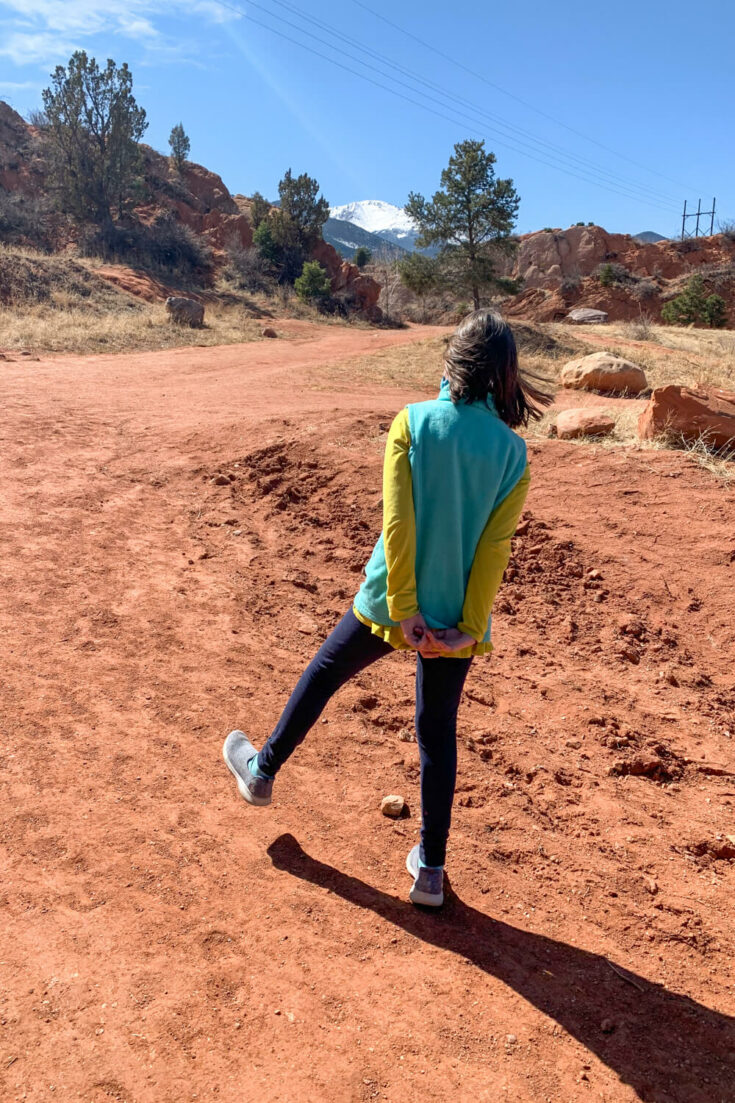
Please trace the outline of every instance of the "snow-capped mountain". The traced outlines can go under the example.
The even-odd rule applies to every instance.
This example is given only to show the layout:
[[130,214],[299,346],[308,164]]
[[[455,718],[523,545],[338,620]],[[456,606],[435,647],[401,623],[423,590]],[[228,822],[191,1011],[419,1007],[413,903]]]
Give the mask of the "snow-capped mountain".
[[351,260],[357,248],[363,246],[370,250],[373,260],[395,260],[407,255],[406,250],[384,237],[368,232],[355,223],[336,219],[329,217],[322,228],[322,238],[330,244],[346,259]]
[[340,221],[353,223],[370,233],[375,234],[408,250],[413,250],[418,231],[415,222],[398,206],[379,200],[363,200],[332,208],[330,212],[331,217]]

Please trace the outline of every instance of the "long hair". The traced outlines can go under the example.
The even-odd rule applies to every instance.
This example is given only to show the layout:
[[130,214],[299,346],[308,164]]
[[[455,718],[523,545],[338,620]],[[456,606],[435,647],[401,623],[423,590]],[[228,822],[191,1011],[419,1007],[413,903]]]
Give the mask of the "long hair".
[[499,417],[512,428],[527,424],[531,420],[539,420],[543,415],[543,409],[553,402],[553,396],[538,385],[548,382],[534,373],[521,374],[515,341],[511,328],[496,312],[489,309],[478,309],[465,317],[449,341],[445,355],[445,375],[449,382],[452,403],[484,401],[491,397]]

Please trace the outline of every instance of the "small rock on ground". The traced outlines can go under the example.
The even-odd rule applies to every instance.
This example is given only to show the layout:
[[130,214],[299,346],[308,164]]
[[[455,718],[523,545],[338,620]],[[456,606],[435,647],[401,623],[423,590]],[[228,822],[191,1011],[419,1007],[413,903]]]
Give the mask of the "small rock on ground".
[[403,797],[399,795],[387,795],[382,799],[380,808],[383,815],[392,818],[399,818],[403,812],[405,806],[405,802]]

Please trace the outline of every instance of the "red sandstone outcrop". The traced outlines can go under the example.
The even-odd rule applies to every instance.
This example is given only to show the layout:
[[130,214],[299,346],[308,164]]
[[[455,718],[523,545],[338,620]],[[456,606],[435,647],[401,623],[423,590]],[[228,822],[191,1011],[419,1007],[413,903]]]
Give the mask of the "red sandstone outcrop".
[[355,265],[342,259],[334,247],[322,240],[318,242],[312,251],[312,258],[322,264],[330,278],[333,294],[344,301],[349,306],[375,321],[380,320],[381,312],[377,304],[381,288],[377,281],[366,275]]
[[564,230],[537,232],[520,236],[517,250],[504,266],[508,275],[522,279],[524,289],[539,288],[555,291],[564,279],[573,280],[592,275],[601,264],[609,263],[622,265],[633,277],[670,280],[692,272],[705,265],[725,265],[735,261],[735,244],[724,235],[681,241],[666,240],[654,243],[642,243],[628,235],[609,233],[598,226],[574,227]]
[[696,390],[681,386],[672,385],[655,389],[648,404],[639,417],[638,426],[639,436],[643,439],[652,439],[658,436],[683,438],[688,441],[702,440],[710,448],[726,448],[735,451],[735,393],[721,390]]
[[[600,227],[590,226],[522,235],[515,254],[499,263],[502,274],[522,280],[522,292],[504,303],[505,313],[511,317],[525,317],[540,321],[563,321],[574,307],[592,308],[606,312],[610,321],[619,321],[646,315],[658,320],[665,302],[681,292],[690,276],[698,271],[703,276],[706,292],[720,294],[726,302],[728,325],[735,326],[735,241],[729,233],[696,239],[642,243],[627,235],[609,234]],[[599,267],[605,264],[613,265],[613,282],[606,286],[600,283],[597,274]]]

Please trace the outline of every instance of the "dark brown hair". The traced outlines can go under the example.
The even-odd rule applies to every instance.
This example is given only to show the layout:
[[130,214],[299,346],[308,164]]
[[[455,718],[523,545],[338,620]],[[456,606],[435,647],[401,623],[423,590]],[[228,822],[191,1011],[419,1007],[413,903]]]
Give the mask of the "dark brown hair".
[[445,375],[449,382],[452,403],[486,401],[491,397],[499,417],[512,428],[528,424],[529,420],[539,420],[543,415],[543,409],[553,401],[552,395],[535,384],[547,382],[535,373],[522,374],[519,369],[516,345],[511,327],[495,312],[489,309],[479,309],[466,316],[450,339],[445,354]]

